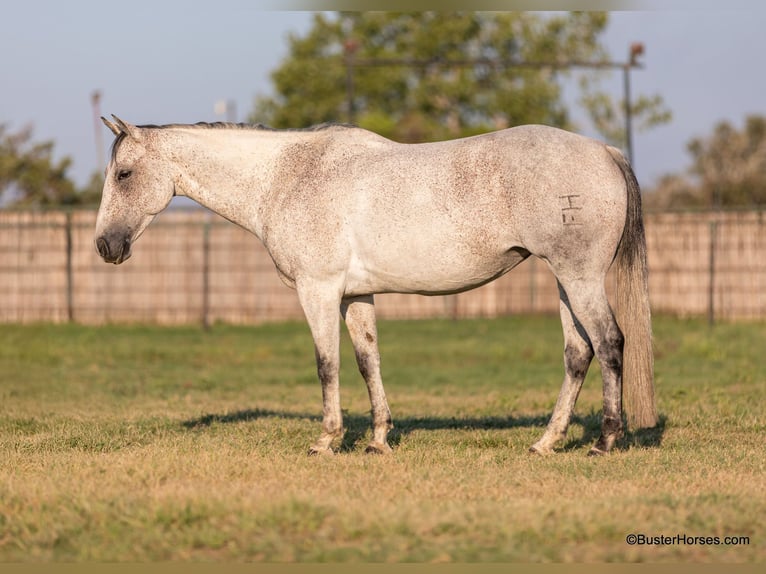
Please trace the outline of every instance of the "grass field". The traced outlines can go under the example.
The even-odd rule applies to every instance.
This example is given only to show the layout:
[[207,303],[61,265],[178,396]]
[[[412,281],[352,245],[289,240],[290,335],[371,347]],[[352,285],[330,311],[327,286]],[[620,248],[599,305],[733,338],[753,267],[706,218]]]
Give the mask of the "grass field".
[[[526,453],[547,422],[563,376],[560,326],[556,317],[522,317],[493,320],[385,322],[379,326],[384,377],[396,428],[390,435],[394,455],[382,457],[363,454],[369,431],[369,403],[346,336],[343,340],[342,396],[347,432],[336,457],[306,457],[307,447],[319,433],[321,402],[308,327],[301,323],[246,327],[216,326],[211,330],[130,326],[96,328],[73,325],[0,326],[0,561],[265,561],[486,562],[507,561],[750,562],[766,560],[766,460],[764,410],[766,391],[766,325],[707,325],[703,322],[655,318],[656,374],[661,425],[656,429],[628,434],[608,457],[590,458],[585,455],[598,434],[601,398],[598,368],[589,373],[566,444],[554,456],[542,457]],[[664,544],[627,544],[626,535],[677,537]],[[750,538],[726,545],[726,536]]]

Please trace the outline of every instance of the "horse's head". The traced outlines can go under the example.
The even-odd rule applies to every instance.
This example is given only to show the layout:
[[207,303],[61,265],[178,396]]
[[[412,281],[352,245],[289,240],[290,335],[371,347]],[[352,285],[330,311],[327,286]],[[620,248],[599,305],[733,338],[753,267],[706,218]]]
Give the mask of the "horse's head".
[[133,126],[114,116],[115,123],[101,117],[103,122],[116,136],[110,160],[106,170],[102,197],[96,224],[95,241],[97,251],[106,262],[120,264],[130,256],[132,243],[136,240],[157,214],[167,207],[174,195],[173,168],[157,146],[157,130]]

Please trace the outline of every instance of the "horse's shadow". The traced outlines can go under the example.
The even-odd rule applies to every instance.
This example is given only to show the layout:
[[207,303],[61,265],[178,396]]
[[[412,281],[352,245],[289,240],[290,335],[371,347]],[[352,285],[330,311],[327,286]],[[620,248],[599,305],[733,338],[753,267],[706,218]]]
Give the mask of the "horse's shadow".
[[[624,451],[634,448],[655,448],[660,446],[664,435],[667,418],[663,413],[658,416],[658,423],[654,427],[634,430],[626,430],[621,438],[615,444],[615,449]],[[576,415],[572,416],[572,424],[580,424],[583,428],[583,435],[578,438],[567,439],[563,447],[563,451],[570,451],[594,444],[600,436],[601,430],[601,415],[597,412],[592,411],[588,414],[583,416]],[[627,423],[623,419],[623,428],[628,429]]]
[[[394,447],[400,444],[402,438],[417,430],[475,430],[508,429],[535,427],[546,427],[550,414],[532,416],[480,417],[404,417],[396,420],[396,425],[389,435],[389,443]],[[256,408],[246,409],[224,414],[208,414],[181,422],[184,429],[198,429],[215,424],[221,424],[245,422],[265,418],[301,419],[319,422],[321,417],[309,414]],[[648,429],[629,430],[616,444],[616,450],[628,450],[632,448],[643,448],[660,447],[668,418],[664,415],[660,415],[658,425]],[[593,411],[584,415],[574,415],[570,426],[582,425],[583,433],[580,437],[567,439],[563,446],[563,451],[568,452],[592,445],[600,435],[601,415],[597,412]],[[344,413],[345,433],[339,448],[340,452],[356,451],[370,429],[371,421],[369,416]]]

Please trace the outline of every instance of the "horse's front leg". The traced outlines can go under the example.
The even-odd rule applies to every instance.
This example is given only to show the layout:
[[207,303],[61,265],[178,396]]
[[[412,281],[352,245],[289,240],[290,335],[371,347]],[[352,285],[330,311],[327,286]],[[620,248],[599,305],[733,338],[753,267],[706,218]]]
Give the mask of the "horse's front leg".
[[339,343],[339,329],[340,325],[339,312],[340,296],[338,290],[323,284],[309,283],[297,283],[298,295],[314,340],[318,376],[322,387],[323,407],[322,433],[319,438],[309,449],[309,455],[320,454],[333,454],[332,447],[333,441],[343,436],[344,431],[342,417],[339,384],[339,368],[340,364]]
[[392,450],[387,442],[387,434],[393,427],[392,421],[383,386],[380,369],[380,358],[378,346],[378,338],[373,295],[344,300],[341,305],[341,311],[347,326],[354,349],[358,366],[367,386],[371,407],[373,426],[373,435],[372,440],[366,449],[366,453],[381,454],[388,453]]

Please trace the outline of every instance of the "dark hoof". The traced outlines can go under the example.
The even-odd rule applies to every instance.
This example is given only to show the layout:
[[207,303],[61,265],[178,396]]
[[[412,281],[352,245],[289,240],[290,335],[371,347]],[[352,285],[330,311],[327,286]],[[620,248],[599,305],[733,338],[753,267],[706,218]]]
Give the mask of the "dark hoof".
[[331,448],[322,449],[315,447],[311,447],[306,454],[309,456],[332,456],[335,454]]
[[372,443],[366,447],[365,452],[366,454],[381,455],[385,455],[394,452],[388,444]]

